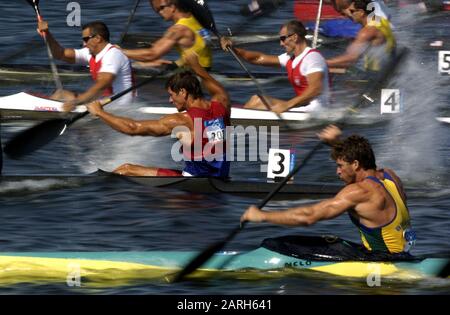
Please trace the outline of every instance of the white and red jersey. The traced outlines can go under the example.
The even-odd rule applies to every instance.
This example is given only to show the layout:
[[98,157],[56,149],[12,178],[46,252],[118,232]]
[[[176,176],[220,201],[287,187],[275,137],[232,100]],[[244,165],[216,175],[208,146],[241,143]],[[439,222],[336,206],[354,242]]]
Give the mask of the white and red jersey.
[[329,92],[330,94],[329,80],[328,67],[324,58],[317,50],[307,47],[301,54],[294,58],[286,53],[283,54],[278,57],[281,65],[286,68],[289,80],[297,95],[301,95],[308,86],[307,75],[317,72],[323,72],[322,90],[321,94],[310,102],[309,105],[296,108],[292,110],[304,111],[307,112],[320,110],[329,106]]
[[[115,75],[115,77],[111,89],[109,89],[103,94],[108,95],[115,94],[124,90],[132,86],[133,82],[132,77],[132,72],[131,63],[128,58],[123,54],[121,50],[115,47],[111,44],[107,44],[101,52],[94,57],[89,52],[88,48],[78,49],[75,50],[75,62],[78,64],[89,65],[93,80],[96,80],[98,73],[111,73]],[[127,104],[133,102],[133,93],[130,92],[119,98],[116,102],[123,104]]]

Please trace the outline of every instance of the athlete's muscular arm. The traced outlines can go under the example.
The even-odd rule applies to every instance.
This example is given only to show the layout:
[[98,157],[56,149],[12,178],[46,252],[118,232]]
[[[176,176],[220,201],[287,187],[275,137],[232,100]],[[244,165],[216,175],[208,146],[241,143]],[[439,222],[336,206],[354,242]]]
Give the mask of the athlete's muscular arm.
[[97,79],[93,85],[89,89],[84,92],[79,94],[74,100],[67,102],[68,106],[71,105],[75,105],[84,104],[100,97],[105,89],[111,86],[116,76],[112,73],[104,72],[99,72],[97,78]]
[[323,86],[322,81],[323,83],[323,72],[315,72],[307,75],[308,86],[301,95],[299,95],[286,102],[281,102],[277,104],[273,104],[272,112],[273,111],[277,113],[282,113],[290,109],[295,107],[304,106],[308,105],[311,101],[322,93]]
[[355,63],[360,57],[367,49],[369,47],[372,40],[377,37],[377,31],[375,27],[366,27],[359,32],[355,40],[350,44],[345,53],[341,55],[327,60],[327,65],[330,67],[348,67]]
[[268,55],[261,52],[255,51],[249,51],[241,48],[237,48],[232,46],[232,42],[224,36],[221,40],[221,45],[224,50],[227,51],[227,47],[231,47],[237,55],[241,57],[248,62],[256,65],[269,66],[276,66],[280,67],[281,66],[277,55]]
[[48,24],[46,21],[39,21],[38,24],[38,32],[45,32],[46,34],[46,40],[50,47],[50,49],[54,58],[70,63],[75,63],[75,50],[70,48],[65,48],[60,45],[49,31]]
[[224,87],[203,68],[199,63],[197,55],[194,53],[189,53],[185,58],[187,63],[191,68],[201,79],[203,84],[208,91],[211,96],[211,99],[219,102],[223,105],[228,108],[230,107],[230,103],[229,96],[227,92]]
[[362,188],[357,184],[352,184],[341,190],[334,198],[328,199],[312,205],[292,208],[282,211],[263,211],[254,206],[248,208],[241,218],[241,222],[247,221],[254,222],[267,222],[284,225],[295,226],[308,226],[320,221],[334,218],[348,210],[356,207],[367,198],[366,194]]
[[163,136],[170,135],[175,127],[184,125],[189,128],[192,124],[189,119],[185,114],[181,113],[172,114],[164,116],[158,120],[148,120],[138,121],[124,117],[120,117],[104,111],[100,102],[98,100],[87,105],[87,108],[91,114],[100,117],[103,121],[114,129],[122,133],[134,136],[136,135],[145,136]]
[[146,62],[153,61],[168,53],[185,35],[186,28],[182,26],[178,25],[174,25],[167,30],[163,37],[156,41],[152,46],[148,48],[136,49],[122,49],[123,53],[128,57],[133,60]]

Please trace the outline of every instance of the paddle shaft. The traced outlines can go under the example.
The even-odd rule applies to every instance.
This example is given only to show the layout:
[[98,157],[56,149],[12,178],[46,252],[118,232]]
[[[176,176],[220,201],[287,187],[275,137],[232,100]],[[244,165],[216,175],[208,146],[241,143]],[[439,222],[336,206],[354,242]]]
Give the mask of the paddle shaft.
[[313,49],[317,47],[317,45],[319,29],[321,15],[323,3],[323,0],[320,0],[316,20],[314,34],[313,38],[312,47]]
[[[255,85],[259,93],[257,94],[266,108],[266,109],[270,111],[273,109],[264,95],[266,94],[257,80],[252,74],[239,57],[235,52],[232,47],[227,46],[227,49],[237,61],[240,65],[242,69],[246,72]],[[215,34],[219,41],[220,41],[221,36],[215,26],[214,21],[211,21],[210,25],[210,30]],[[284,120],[283,119],[279,113],[275,113],[280,120]],[[288,127],[287,123],[286,126]]]
[[[222,36],[217,29],[215,23],[212,13],[205,2],[200,3],[200,1],[192,0],[190,1],[196,4],[191,6],[192,12],[195,17],[199,20],[201,24],[213,33],[218,38],[219,42]],[[261,100],[263,104],[267,110],[272,111],[272,108],[269,102],[265,96],[266,94],[257,80],[251,73],[247,67],[244,64],[240,58],[233,49],[232,47],[227,46],[227,49],[238,62],[241,67],[248,75],[255,85],[258,91],[257,95]],[[284,120],[279,113],[275,113],[278,118],[282,121]],[[287,122],[285,126],[289,129]]]
[[[243,222],[242,224],[232,230],[224,240],[215,243],[211,245],[205,250],[198,255],[178,273],[173,281],[176,282],[182,281],[186,276],[194,271],[212,257],[215,253],[219,251],[229,242],[243,229],[247,222]],[[361,94],[360,100],[355,107],[362,106],[367,98],[367,94],[379,88],[380,85],[387,80],[408,52],[407,50],[403,50],[397,57],[394,64],[391,62],[384,72],[383,71],[376,82],[374,82],[368,90]],[[307,155],[301,164],[291,171],[287,176],[272,192],[268,194],[266,198],[258,204],[258,208],[263,208],[267,203],[288,181],[292,176],[300,170],[313,155],[318,150],[322,147],[323,143],[319,141]]]
[[[257,79],[256,79],[244,64],[237,54],[235,52],[232,47],[227,47],[227,50],[230,52],[250,78],[254,83],[258,90],[259,91],[258,96],[261,100],[266,108],[271,111],[271,107],[264,95],[266,94],[263,90]],[[282,119],[283,118],[279,115],[281,114],[277,114],[278,118]],[[220,36],[219,39],[220,41]]]
[[127,21],[126,26],[123,33],[121,35],[119,41],[120,44],[122,44],[125,37],[128,32],[129,26],[131,23],[136,11],[138,6],[139,6],[140,0],[136,0],[133,8],[131,11]]
[[[101,100],[100,101],[103,107],[104,106],[110,103],[128,93],[131,91],[136,89],[152,81],[160,75],[166,72],[170,68],[164,68],[163,66],[162,70],[137,84],[126,89],[108,98],[105,98]],[[77,115],[71,119],[70,120],[67,125],[69,125],[82,118],[89,114],[89,112],[87,111]]]
[[[300,163],[276,186],[274,190],[269,193],[257,206],[260,209],[264,207],[286,184],[295,174],[299,172],[303,167],[319,149],[323,146],[323,142],[318,142],[311,150],[306,156],[301,163]],[[228,243],[228,238],[232,239],[237,232],[244,227],[247,222],[243,222],[240,227],[235,229],[230,235],[227,239]]]
[[[36,125],[17,134],[7,142],[4,148],[5,153],[11,158],[17,159],[33,152],[44,146],[57,138],[64,133],[67,128],[75,122],[89,114],[89,112],[87,111],[76,115],[70,119],[63,119],[63,118],[48,120]],[[159,75],[171,69],[169,66],[165,66],[157,73],[137,84],[116,94],[112,97],[101,100],[102,105],[105,105],[115,100],[129,92],[142,86],[155,79]]]
[[[44,32],[40,34],[43,38],[46,45],[47,51],[47,52],[49,59],[50,65],[55,83],[56,87],[58,90],[62,90],[63,88],[61,80],[58,73],[56,65],[54,61],[53,54],[52,55],[51,49],[46,37],[46,33]],[[32,5],[36,13],[38,21],[42,21],[42,19],[37,3],[33,0]]]

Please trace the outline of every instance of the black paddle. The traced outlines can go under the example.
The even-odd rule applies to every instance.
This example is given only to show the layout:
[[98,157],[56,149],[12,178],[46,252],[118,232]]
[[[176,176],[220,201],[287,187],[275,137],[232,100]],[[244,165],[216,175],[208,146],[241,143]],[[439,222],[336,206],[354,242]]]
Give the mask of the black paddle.
[[[22,157],[35,151],[63,134],[66,129],[75,122],[89,114],[87,110],[86,112],[80,113],[69,119],[60,118],[48,120],[43,122],[23,131],[16,135],[5,144],[4,151],[7,156],[13,159],[17,159]],[[137,84],[114,95],[112,97],[101,100],[102,104],[106,105],[128,93],[152,81],[160,75],[174,69],[170,65],[162,67],[162,68],[159,72],[154,74],[150,77]]]
[[[63,88],[57,69],[53,56],[51,49],[47,41],[45,32],[42,34],[45,44],[46,44],[47,52],[49,59],[52,72],[57,90],[62,90]],[[37,16],[38,21],[42,21],[42,19],[39,8],[39,0],[27,0],[27,1],[34,9]]]
[[[194,271],[199,267],[203,265],[214,254],[219,251],[241,231],[245,226],[247,222],[243,222],[242,224],[231,231],[227,237],[223,240],[213,244],[206,249],[197,256],[177,274],[173,281],[174,282],[178,282],[183,280],[186,276]],[[322,146],[324,144],[320,142],[314,146],[314,147],[307,155],[303,160],[303,163],[299,163],[282,181],[278,183],[274,190],[269,193],[257,206],[259,208],[263,208],[271,199],[275,194],[281,190],[284,186],[306,163]]]
[[[220,40],[221,36],[216,27],[214,19],[212,13],[209,8],[205,0],[182,0],[185,6],[189,7],[191,12],[198,21],[202,25],[213,33]],[[258,96],[261,100],[265,107],[269,110],[271,110],[271,106],[267,100],[264,96],[266,94],[257,80],[252,74],[239,57],[235,52],[232,47],[228,46],[227,49],[233,56],[257,87],[258,92]],[[283,120],[280,114],[276,113],[277,117],[281,120]]]
[[[239,233],[245,226],[246,222],[245,221],[244,223],[232,230],[227,237],[223,240],[213,244],[199,254],[178,273],[173,280],[173,282],[178,282],[183,280],[188,275],[204,264],[208,260],[217,252],[219,251]],[[365,92],[361,94],[359,102],[351,109],[355,109],[364,105],[367,104],[368,99],[371,99],[369,95],[380,88],[381,85],[388,80],[395,71],[398,66],[408,53],[408,49],[402,49],[396,57],[391,60],[391,61],[380,74],[377,79]],[[258,208],[263,208],[270,199],[289,181],[291,177],[295,175],[318,150],[323,146],[323,142],[318,142],[303,160],[303,162],[296,166],[277,186],[274,190],[267,195],[265,199],[258,204]]]
[[123,33],[121,35],[119,41],[120,44],[122,44],[125,37],[126,37],[129,27],[130,24],[134,16],[138,6],[140,2],[140,0],[136,0],[132,10],[131,11],[127,21],[127,23]]
[[251,0],[249,4],[245,5],[242,6],[240,10],[241,15],[245,16],[256,17],[267,15],[277,10],[279,6],[285,4],[285,0]]

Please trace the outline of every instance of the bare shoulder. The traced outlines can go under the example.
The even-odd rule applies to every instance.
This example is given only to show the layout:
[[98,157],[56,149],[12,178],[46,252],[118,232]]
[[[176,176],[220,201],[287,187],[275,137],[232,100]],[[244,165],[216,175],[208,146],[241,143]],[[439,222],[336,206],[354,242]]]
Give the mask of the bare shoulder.
[[167,29],[166,34],[167,35],[176,36],[178,40],[179,39],[185,37],[191,36],[195,36],[194,32],[191,29],[184,25],[179,24],[175,24],[173,25]]
[[367,200],[368,197],[371,192],[370,185],[371,184],[367,181],[364,181],[356,183],[350,184],[344,187],[336,196],[336,198],[341,198],[349,200],[354,202],[357,203]]
[[362,29],[361,29],[356,38],[357,41],[363,42],[370,41],[377,37],[379,30],[374,26],[367,26]]
[[164,34],[163,38],[169,39],[175,41],[176,41],[183,37],[186,31],[185,29],[186,27],[182,25],[176,25],[176,24],[169,27]]

